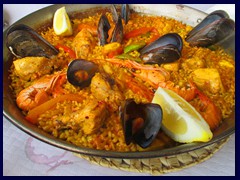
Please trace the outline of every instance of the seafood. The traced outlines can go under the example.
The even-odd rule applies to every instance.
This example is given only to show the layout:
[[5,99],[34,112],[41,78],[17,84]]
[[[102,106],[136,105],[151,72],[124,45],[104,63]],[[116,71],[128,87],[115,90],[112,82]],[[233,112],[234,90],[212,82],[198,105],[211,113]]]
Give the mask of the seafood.
[[143,48],[140,52],[141,56],[140,56],[144,62],[144,63],[149,64],[160,64],[173,62],[177,60],[181,57],[181,53],[183,44],[182,39],[178,34],[174,33],[170,33],[163,36],[162,36],[153,42]]
[[124,19],[125,24],[127,24],[129,20],[130,14],[130,9],[128,4],[123,4],[121,7],[121,15],[122,19]]
[[98,35],[100,43],[101,46],[102,44],[102,46],[106,44],[107,44],[108,34],[108,32],[110,28],[110,24],[105,14],[104,14],[102,15],[101,15],[98,25]]
[[6,45],[11,53],[18,58],[29,57],[34,56],[39,57],[43,56],[44,57],[50,58],[58,54],[58,50],[47,41],[41,36],[31,28],[25,25],[21,24],[17,25],[15,25],[10,28],[7,33],[6,44]]
[[201,90],[196,89],[196,93],[200,100],[199,104],[196,106],[195,107],[205,120],[208,124],[210,127],[210,128],[212,131],[216,129],[220,124],[222,120],[222,116],[221,111],[213,102],[212,100],[200,91]]
[[39,79],[35,81],[34,81],[32,85],[22,90],[17,96],[16,102],[17,102],[18,107],[22,109],[23,110],[28,111],[32,109],[49,100],[49,99],[51,95],[56,96],[65,92],[62,88],[61,90],[61,86],[65,81],[66,83],[66,73],[57,73],[59,74],[50,75],[46,75]]
[[189,81],[189,83],[184,87],[182,87],[182,88],[177,85],[176,85],[171,81],[167,81],[165,82],[161,82],[157,85],[160,87],[168,89],[173,91],[183,98],[187,101],[189,101],[193,100],[196,96],[196,87],[192,85],[191,81]]
[[108,43],[113,42],[117,42],[121,43],[123,38],[123,27],[121,17],[119,16],[117,21],[113,29],[112,28],[110,35],[109,32],[111,27],[109,22],[105,14],[103,14],[100,19],[98,25],[98,36],[100,43],[101,46],[103,46]]
[[17,75],[21,78],[26,80],[39,78],[40,77],[46,74],[50,74],[51,70],[52,70],[53,62],[49,59],[45,57],[23,57],[25,58],[18,59],[14,61],[13,62]]
[[89,86],[93,77],[98,70],[98,69],[97,65],[91,62],[81,59],[77,59],[72,61],[71,61],[68,66],[67,73],[67,80],[72,84],[76,86],[83,87],[81,88]]
[[112,18],[114,22],[115,23],[113,27],[111,27],[110,23],[106,15],[104,14],[102,14],[98,23],[98,27],[97,32],[98,30],[98,36],[100,43],[101,46],[108,44],[106,43],[117,42],[121,43],[123,39],[123,27],[122,20],[123,18],[126,25],[128,21],[130,14],[129,6],[125,4],[121,6],[121,15],[119,15],[114,5],[111,5]]
[[121,14],[118,14],[117,10],[115,6],[115,5],[112,4],[111,7],[112,18],[115,24],[116,22],[117,24],[118,18],[119,17],[120,17],[124,20],[125,24],[127,24],[130,16],[130,9],[128,4],[122,4],[121,7]]
[[[100,15],[100,10],[95,14],[81,16],[77,14],[70,15],[73,31],[73,35],[66,37],[56,35],[53,27],[44,28],[40,35],[45,39],[54,44],[60,53],[52,52],[46,55],[44,48],[37,48],[37,57],[30,56],[13,58],[13,64],[10,69],[11,88],[16,96],[17,105],[23,112],[29,122],[34,124],[44,131],[56,137],[82,147],[114,151],[145,151],[175,146],[176,143],[160,131],[164,107],[159,106],[151,103],[158,87],[166,88],[175,92],[186,100],[202,115],[213,131],[221,124],[223,118],[228,118],[235,104],[235,65],[233,57],[224,52],[222,48],[204,48],[193,46],[183,39],[189,31],[189,26],[174,19],[152,15],[139,14],[133,10],[130,18],[130,11],[128,5],[124,3],[121,7],[113,5],[104,9]],[[41,44],[28,33],[19,31],[32,43]],[[220,19],[230,19],[226,16],[215,14]],[[210,15],[210,20],[215,19]]]
[[[159,87],[166,88],[172,90],[182,97],[187,101],[190,101],[197,96],[195,91],[196,87],[191,84],[190,81],[186,87],[182,87],[182,88],[176,85],[171,81],[170,80],[170,73],[163,68],[159,67],[154,67],[146,65],[142,65],[138,63],[128,60],[122,61],[115,58],[113,59],[106,59],[106,61],[118,66],[121,67],[127,68],[129,73],[145,82],[151,86],[155,89]],[[134,78],[125,74],[124,74],[121,80],[127,82],[129,88],[133,90],[136,93],[144,95],[145,98],[151,101],[153,96],[153,93],[148,90],[145,89],[147,88],[140,88],[136,86],[140,86],[139,83],[133,83],[137,80],[132,79]],[[122,76],[118,74],[119,79]],[[109,72],[109,70],[106,71]]]
[[230,19],[228,15],[225,11],[219,10],[218,10],[211,13],[200,23],[187,34],[186,41],[192,46],[199,46],[204,47],[212,45],[218,43],[219,41],[223,41],[233,34],[234,32],[235,34],[235,22],[231,19]]
[[122,121],[124,131],[124,135],[126,143],[126,144],[130,144],[132,140],[133,141],[134,141],[143,148],[145,148],[149,146],[153,141],[158,133],[160,129],[162,120],[162,108],[157,104],[150,103],[144,104],[143,103],[137,104],[134,100],[130,99],[127,99],[125,103],[121,108],[120,112],[120,116]]

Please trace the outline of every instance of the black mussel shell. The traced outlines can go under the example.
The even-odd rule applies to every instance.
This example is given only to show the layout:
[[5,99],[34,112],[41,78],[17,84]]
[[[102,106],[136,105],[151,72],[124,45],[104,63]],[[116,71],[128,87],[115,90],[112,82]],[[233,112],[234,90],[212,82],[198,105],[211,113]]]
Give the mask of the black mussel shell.
[[121,18],[119,15],[117,23],[115,24],[115,28],[114,28],[111,40],[111,42],[119,42],[121,45],[121,43],[123,39],[123,27]]
[[205,18],[193,29],[189,32],[186,39],[189,39],[187,38],[192,36],[200,30],[206,26],[214,22],[215,21],[219,20],[223,18],[229,18],[228,14],[224,11],[220,10],[216,11],[215,11],[211,13]]
[[118,19],[119,16],[117,11],[115,5],[112,4],[111,6],[111,10],[110,8],[112,14],[112,18],[114,23],[117,23]]
[[[129,20],[130,14],[130,9],[128,4],[122,4],[121,7],[121,15],[120,15],[123,20],[124,20],[125,24],[127,24]],[[115,24],[118,22],[119,15],[115,6],[115,5],[112,4],[110,8],[111,14],[112,12],[112,17]]]
[[73,85],[78,86],[83,88],[89,86],[93,77],[98,70],[98,66],[94,63],[86,60],[81,59],[77,59],[72,61],[71,61],[68,66],[67,73],[67,80]]
[[181,57],[181,53],[183,46],[182,38],[176,33],[169,33],[162,36],[150,44],[144,47],[140,52],[141,55],[140,56],[142,60],[143,60],[145,64],[157,64],[170,63],[176,61]]
[[169,44],[171,45],[168,45],[164,46],[164,48],[159,47],[161,48],[154,49],[151,51],[141,56],[142,60],[147,64],[161,64],[174,62],[180,58],[181,56],[181,52],[179,52],[178,48],[177,48],[173,45]]
[[27,26],[22,24],[18,24],[11,27],[7,32],[6,45],[9,50],[12,54],[18,58],[21,58],[29,56],[41,56],[49,58],[58,54],[59,51],[41,36],[35,31],[31,28]]
[[[121,106],[120,113],[120,117],[122,122],[124,133],[125,141],[128,146],[132,141],[137,143],[137,144],[143,148],[146,148],[151,145],[151,144],[157,135],[160,129],[163,115],[162,113],[162,109],[159,104],[147,103],[145,104],[141,103],[137,104],[133,99],[128,99],[122,107]],[[138,119],[140,118],[143,122],[141,126],[136,128],[134,125],[134,121]]]
[[130,9],[128,4],[123,4],[121,7],[121,15],[122,19],[124,19],[125,24],[127,24],[129,20],[130,14]]
[[108,34],[108,32],[110,28],[111,27],[107,17],[105,14],[102,14],[98,23],[98,36],[100,43],[101,46],[105,46],[103,45],[107,44]]
[[189,32],[186,38],[186,41],[192,46],[206,47],[217,43],[230,36],[234,33],[235,29],[235,22],[229,18],[228,14],[224,11],[220,10],[216,11],[215,11],[210,14],[200,23]]

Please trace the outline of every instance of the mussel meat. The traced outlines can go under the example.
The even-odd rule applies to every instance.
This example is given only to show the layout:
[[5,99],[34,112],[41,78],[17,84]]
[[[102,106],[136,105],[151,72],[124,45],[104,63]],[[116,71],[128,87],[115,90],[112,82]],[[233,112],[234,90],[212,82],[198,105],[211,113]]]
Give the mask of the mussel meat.
[[31,56],[38,57],[45,57],[50,58],[53,56],[57,55],[59,51],[46,40],[30,27],[22,24],[18,24],[13,26],[8,30],[6,39],[6,43],[7,47],[12,54],[18,58],[22,58]]
[[186,41],[192,46],[206,47],[212,45],[213,45],[227,38],[233,34],[235,30],[235,22],[231,19],[230,19],[228,15],[225,11],[221,10],[219,10],[211,13],[205,18],[194,28],[189,32],[186,38]]
[[120,115],[123,127],[125,140],[126,144],[129,145],[132,141],[136,143],[143,148],[147,148],[153,141],[158,133],[160,129],[163,115],[162,113],[162,109],[159,104],[147,103],[145,104],[141,103],[137,104],[133,99],[128,99],[125,103],[120,109]]
[[143,60],[145,64],[157,64],[170,63],[176,61],[181,57],[181,53],[183,45],[182,38],[176,33],[169,33],[162,36],[150,44],[144,47],[140,52],[141,55],[140,56],[142,60]]
[[89,86],[93,77],[98,70],[98,66],[94,63],[86,60],[81,59],[77,59],[72,61],[71,61],[68,66],[67,73],[67,80],[73,85],[78,86],[82,88]]

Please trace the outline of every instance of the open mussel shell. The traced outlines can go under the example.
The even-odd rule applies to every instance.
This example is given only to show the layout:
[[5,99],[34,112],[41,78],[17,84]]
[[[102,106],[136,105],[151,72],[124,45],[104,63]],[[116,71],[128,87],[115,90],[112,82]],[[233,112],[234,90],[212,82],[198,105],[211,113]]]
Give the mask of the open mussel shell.
[[[98,25],[98,38],[100,42],[100,45],[103,46],[107,44],[108,42],[107,40],[109,36],[108,31],[109,31],[111,27],[106,15],[104,14],[103,14],[100,19]],[[111,36],[110,42],[117,42],[121,43],[123,38],[123,26],[121,18],[122,17],[117,15],[117,19],[118,18],[116,22],[112,33]],[[115,9],[114,5],[113,6]]]
[[229,18],[228,14],[224,11],[220,10],[216,11],[215,11],[210,14],[205,18],[200,22],[202,23],[200,23],[189,32],[186,39],[188,39],[188,38],[193,36],[195,34],[199,32],[199,30],[200,30],[206,26],[214,22],[223,18]]
[[213,45],[226,38],[227,38],[233,34],[235,30],[235,23],[231,18],[230,20],[228,15],[225,11],[219,10],[211,13],[205,18],[195,27],[187,34],[186,41],[192,46],[206,47],[212,45]]
[[112,13],[112,18],[114,23],[117,23],[118,19],[119,16],[116,8],[114,4],[112,4],[110,8],[110,12]]
[[122,21],[120,16],[119,15],[117,23],[115,25],[112,35],[111,42],[117,42],[121,43],[123,39],[123,26]]
[[126,25],[128,23],[130,15],[130,9],[128,4],[123,4],[121,7],[121,16],[125,23]]
[[170,63],[176,61],[181,57],[181,53],[183,45],[182,38],[176,33],[169,33],[162,36],[153,42],[143,48],[140,52],[141,55],[140,56],[142,60],[143,60],[145,64],[157,64]]
[[102,14],[98,23],[98,30],[97,28],[98,34],[98,38],[100,42],[100,45],[103,46],[106,44],[107,44],[108,34],[108,32],[111,27],[107,17],[105,14]]
[[94,63],[86,60],[81,59],[77,59],[72,61],[71,61],[68,66],[67,73],[67,80],[73,85],[78,86],[82,88],[89,86],[93,77],[98,70],[98,66]]
[[[148,103],[145,104],[141,103],[137,104],[133,99],[128,99],[125,103],[121,108],[120,111],[120,115],[123,127],[125,140],[126,144],[129,145],[132,141],[136,143],[143,148],[146,148],[151,145],[151,144],[156,137],[160,129],[163,115],[162,114],[162,109],[158,104]],[[143,121],[141,125],[135,123],[139,120]]]
[[115,6],[115,5],[112,4],[110,8],[110,12],[112,13],[112,17],[115,24],[118,22],[119,16],[124,20],[125,24],[127,24],[129,20],[130,14],[130,9],[128,4],[122,4],[121,7],[121,14],[119,15]]
[[7,47],[12,54],[18,58],[28,57],[30,56],[51,58],[53,56],[57,55],[59,51],[46,40],[30,27],[23,24],[19,24],[13,26],[7,31],[6,44]]

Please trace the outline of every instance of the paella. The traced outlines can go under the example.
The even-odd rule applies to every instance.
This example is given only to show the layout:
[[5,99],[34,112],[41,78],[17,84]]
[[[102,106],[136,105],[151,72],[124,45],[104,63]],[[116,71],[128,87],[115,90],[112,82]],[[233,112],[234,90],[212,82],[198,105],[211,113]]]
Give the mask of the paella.
[[[64,14],[64,18],[67,28],[63,31],[59,30],[55,17],[59,11],[55,13],[52,25],[42,30],[36,31],[23,24],[13,26],[8,30],[7,39],[7,46],[14,57],[10,72],[11,88],[15,97],[17,106],[21,109],[25,119],[44,131],[58,138],[69,142],[77,146],[103,150],[118,151],[142,151],[154,149],[161,149],[174,146],[178,143],[188,143],[175,140],[169,135],[164,127],[164,116],[167,112],[165,106],[155,103],[154,99],[161,88],[171,99],[174,95],[183,102],[188,104],[186,108],[192,108],[200,115],[210,132],[214,132],[221,124],[224,119],[231,115],[235,102],[235,62],[233,57],[215,44],[230,35],[234,30],[234,23],[224,11],[216,11],[210,14],[195,28],[169,17],[141,14],[130,10],[127,4],[117,7],[113,5],[109,8],[87,17],[73,17],[69,19],[68,15],[64,7],[60,9]],[[203,141],[210,141],[212,135]]]

